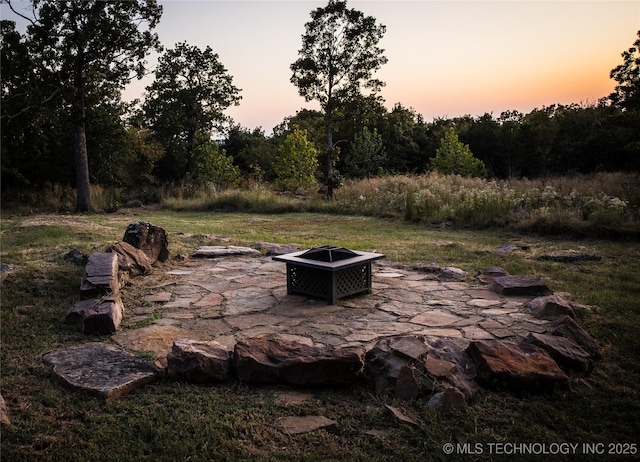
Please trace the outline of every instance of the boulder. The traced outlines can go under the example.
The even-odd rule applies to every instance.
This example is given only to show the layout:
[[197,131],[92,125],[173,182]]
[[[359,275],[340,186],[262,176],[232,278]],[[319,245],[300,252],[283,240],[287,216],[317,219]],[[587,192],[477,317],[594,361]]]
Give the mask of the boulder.
[[108,335],[116,332],[123,318],[124,308],[120,296],[118,294],[96,299],[81,300],[73,305],[72,309],[67,313],[65,320],[66,324],[76,324],[85,334],[94,335]]
[[[451,340],[435,338],[433,339],[422,336],[398,336],[380,339],[366,355],[366,374],[370,377],[377,392],[390,392],[400,399],[413,399],[423,394],[430,394],[436,391],[454,387],[459,389],[467,399],[473,399],[478,388],[475,382],[475,365],[468,355]],[[422,346],[414,344],[419,341]]]
[[156,380],[159,371],[147,361],[135,357],[119,349],[104,343],[94,342],[54,351],[45,355],[43,362],[53,367],[52,376],[53,380],[75,389],[86,391],[107,401],[115,400],[125,394]]
[[571,340],[587,351],[592,358],[597,359],[601,357],[600,349],[593,337],[580,327],[572,317],[568,316],[561,316],[554,324],[555,327],[551,335],[557,336],[561,336]]
[[544,255],[537,257],[538,260],[559,262],[568,263],[587,261],[601,261],[602,257],[597,254],[587,254],[574,251],[569,251],[569,252],[553,254],[551,255]]
[[219,382],[228,380],[232,362],[231,351],[215,341],[204,341],[188,339],[183,339],[174,341],[171,352],[167,355],[168,375],[177,378],[183,378],[189,381],[201,383],[204,382]]
[[168,241],[168,237],[166,231],[162,228],[146,222],[139,221],[129,224],[124,234],[123,241],[142,251],[146,254],[151,265],[159,261],[164,262],[169,258]]
[[538,278],[527,276],[518,276],[509,275],[494,277],[490,289],[497,293],[508,296],[535,296],[548,295],[552,293],[543,280]]
[[527,307],[534,316],[541,319],[554,320],[566,315],[575,318],[575,312],[572,306],[569,302],[558,295],[548,295],[546,296],[538,297],[528,302]]
[[89,256],[80,285],[80,295],[82,299],[97,298],[105,295],[118,294],[121,286],[118,276],[118,259],[116,254],[110,253],[94,253]]
[[467,279],[468,273],[461,269],[453,267],[446,267],[441,272],[438,277],[439,280],[450,281],[464,281]]
[[502,268],[498,267],[488,267],[480,270],[476,276],[480,281],[485,283],[489,283],[489,284],[493,282],[495,278],[510,275],[507,271]]
[[428,405],[430,408],[438,410],[463,410],[467,407],[467,403],[464,394],[456,388],[450,387],[452,388],[446,388],[442,391],[436,393],[429,399]]
[[465,350],[478,366],[478,381],[487,386],[500,388],[505,387],[515,390],[521,390],[535,392],[551,389],[557,386],[566,386],[568,382],[568,377],[546,351],[541,348],[529,343],[516,344],[509,342],[501,342],[497,340],[473,341]]
[[300,343],[277,338],[257,337],[239,341],[235,346],[234,355],[234,361],[238,378],[243,381],[252,382],[272,383],[281,382],[298,385],[333,385],[350,383],[358,377],[364,365],[364,350],[360,347],[349,347],[334,349],[315,347]]
[[394,394],[395,397],[402,400],[412,400],[417,398],[421,391],[420,384],[416,369],[407,365],[402,367],[396,379]]
[[572,341],[564,337],[534,333],[529,333],[526,340],[531,343],[544,349],[556,362],[560,367],[567,371],[586,372],[590,372],[593,367],[593,361],[588,352]]
[[120,270],[133,275],[143,275],[151,272],[152,265],[146,253],[126,242],[122,241],[108,248],[107,252],[115,253],[118,258],[118,265]]

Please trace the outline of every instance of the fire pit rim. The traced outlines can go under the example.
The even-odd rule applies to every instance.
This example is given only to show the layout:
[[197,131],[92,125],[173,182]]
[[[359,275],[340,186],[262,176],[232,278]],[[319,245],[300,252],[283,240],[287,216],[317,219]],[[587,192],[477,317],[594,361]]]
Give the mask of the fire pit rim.
[[342,259],[332,262],[326,262],[319,260],[315,260],[302,257],[301,256],[313,249],[304,250],[280,255],[271,257],[273,260],[288,263],[294,263],[301,266],[321,269],[329,271],[337,271],[370,262],[385,258],[384,254],[346,249],[356,254],[354,257]]

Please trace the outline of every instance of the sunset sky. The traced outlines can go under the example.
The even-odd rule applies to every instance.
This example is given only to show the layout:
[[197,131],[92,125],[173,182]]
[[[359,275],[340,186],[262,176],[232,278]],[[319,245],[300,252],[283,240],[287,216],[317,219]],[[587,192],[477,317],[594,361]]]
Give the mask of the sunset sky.
[[[375,75],[387,84],[381,93],[390,109],[396,102],[414,109],[429,121],[434,118],[492,113],[497,117],[502,111],[515,109],[525,113],[544,106],[595,101],[613,91],[614,83],[609,77],[610,70],[622,62],[621,53],[632,45],[640,28],[640,1],[500,1],[350,0],[347,5],[375,18],[388,29],[381,43],[389,62]],[[317,103],[306,103],[290,82],[290,64],[296,60],[305,24],[312,10],[326,5],[328,1],[273,1],[165,0],[163,17],[156,31],[165,47],[170,48],[182,41],[203,48],[210,45],[234,79],[234,84],[242,89],[240,106],[228,109],[226,113],[242,126],[251,129],[261,126],[268,135],[274,126],[301,108],[317,108]],[[128,98],[139,97],[151,80],[134,83],[124,95]],[[3,4],[3,18],[9,19]]]

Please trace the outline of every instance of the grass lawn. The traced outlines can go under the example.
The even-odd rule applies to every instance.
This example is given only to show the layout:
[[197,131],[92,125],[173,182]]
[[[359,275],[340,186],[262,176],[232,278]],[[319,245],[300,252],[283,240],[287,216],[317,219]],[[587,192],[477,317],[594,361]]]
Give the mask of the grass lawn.
[[[167,211],[141,208],[100,215],[19,215],[3,210],[1,222],[1,260],[13,268],[1,276],[1,392],[7,404],[11,425],[2,427],[1,459],[8,461],[124,461],[289,460],[310,461],[341,460],[396,461],[513,459],[496,453],[515,448],[496,444],[545,443],[547,450],[567,449],[567,459],[601,460],[610,451],[628,450],[636,455],[606,456],[610,460],[638,460],[640,424],[640,244],[636,241],[580,240],[523,235],[503,230],[457,230],[365,217],[313,214],[258,214]],[[293,389],[285,386],[257,386],[234,382],[206,387],[163,380],[109,404],[51,383],[49,367],[42,363],[42,355],[54,349],[107,338],[87,337],[62,322],[67,311],[78,298],[79,281],[83,268],[63,261],[61,256],[74,247],[85,253],[97,252],[122,239],[126,225],[141,219],[167,229],[171,253],[188,255],[195,247],[214,243],[216,236],[227,236],[232,244],[246,245],[258,242],[295,243],[310,247],[325,243],[384,253],[388,260],[404,263],[434,263],[461,268],[472,276],[482,267],[499,266],[513,274],[538,276],[546,280],[550,288],[584,306],[577,309],[578,322],[597,339],[604,355],[590,376],[571,376],[571,388],[541,395],[513,394],[483,390],[465,411],[437,412],[427,408],[428,396],[409,403],[376,394],[365,384],[347,388],[303,389],[315,397],[301,405],[285,406],[275,399],[278,394]],[[297,435],[285,435],[273,425],[277,418],[292,415],[323,415],[338,422],[333,428]],[[538,260],[537,256],[570,250],[603,256],[600,261],[566,263]],[[394,419],[385,405],[395,406],[418,422],[416,426]],[[475,455],[444,454],[446,442],[474,451]],[[564,455],[517,454],[517,460],[565,459]],[[512,244],[516,250],[502,255],[494,250],[501,244]],[[596,454],[586,455],[583,444],[592,444]],[[554,443],[571,443],[579,446],[550,446]]]

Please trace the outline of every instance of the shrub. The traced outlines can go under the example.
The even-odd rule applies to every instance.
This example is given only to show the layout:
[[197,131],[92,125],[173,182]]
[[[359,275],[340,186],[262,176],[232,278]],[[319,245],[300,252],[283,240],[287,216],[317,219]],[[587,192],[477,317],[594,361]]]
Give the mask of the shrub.
[[307,187],[316,184],[316,179],[315,174],[318,169],[317,151],[313,143],[307,140],[307,131],[296,128],[293,132],[288,135],[279,147],[279,153],[276,157],[273,167],[277,177],[277,181],[282,189],[294,192],[299,188]]
[[485,165],[481,160],[474,157],[468,146],[459,141],[458,137],[453,128],[450,128],[444,135],[440,142],[440,146],[436,151],[436,156],[430,160],[430,169],[446,175],[459,175],[467,177],[485,177],[487,173]]

